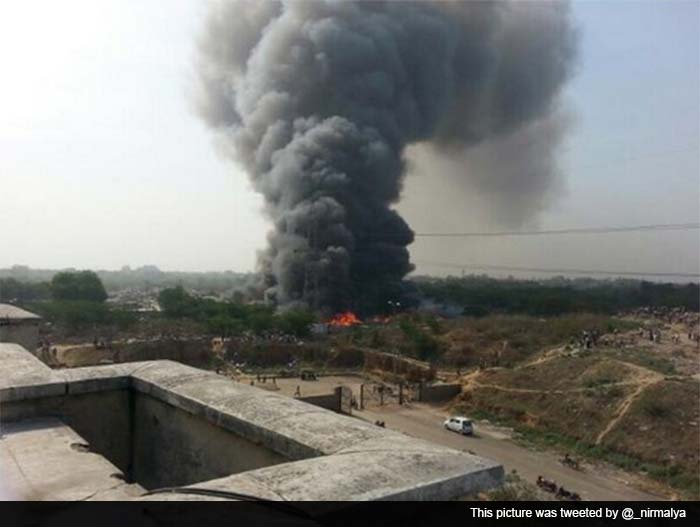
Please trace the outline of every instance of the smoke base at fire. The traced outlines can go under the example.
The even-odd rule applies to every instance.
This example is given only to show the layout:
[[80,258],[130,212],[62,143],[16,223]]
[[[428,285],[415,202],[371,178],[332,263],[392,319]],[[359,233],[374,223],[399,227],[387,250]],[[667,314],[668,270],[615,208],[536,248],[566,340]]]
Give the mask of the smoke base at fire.
[[[345,309],[374,310],[405,294],[404,276],[412,270],[407,247],[413,240],[413,232],[393,207],[400,199],[406,167],[406,146],[417,144],[428,153],[426,171],[440,166],[430,161],[431,155],[453,160],[453,183],[456,187],[474,188],[493,194],[513,216],[508,222],[517,223],[540,210],[558,181],[554,151],[566,127],[557,125],[557,95],[573,70],[577,36],[565,3],[455,2],[341,2],[321,0],[297,2],[224,2],[212,4],[206,26],[199,43],[198,68],[200,80],[198,107],[201,116],[217,132],[229,155],[246,168],[255,189],[265,197],[265,212],[275,225],[259,263],[270,292],[282,306],[303,306],[335,312]],[[524,146],[518,137],[537,133],[536,148]],[[484,154],[459,163],[477,145]]]

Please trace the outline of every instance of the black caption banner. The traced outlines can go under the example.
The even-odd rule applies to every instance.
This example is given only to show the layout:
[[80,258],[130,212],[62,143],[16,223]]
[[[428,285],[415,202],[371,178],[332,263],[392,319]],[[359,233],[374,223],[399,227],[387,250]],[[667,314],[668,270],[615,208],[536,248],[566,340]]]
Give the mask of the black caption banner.
[[295,526],[304,527],[334,525],[390,526],[425,525],[433,527],[450,522],[469,522],[474,525],[532,522],[538,525],[555,524],[561,522],[583,522],[587,525],[664,525],[697,524],[700,520],[700,502],[581,502],[577,503],[543,502],[367,502],[356,504],[337,502],[278,502],[194,501],[170,501],[166,502],[0,502],[0,526],[5,527],[47,527],[91,525],[97,527],[185,526],[198,527],[261,525],[270,526]]

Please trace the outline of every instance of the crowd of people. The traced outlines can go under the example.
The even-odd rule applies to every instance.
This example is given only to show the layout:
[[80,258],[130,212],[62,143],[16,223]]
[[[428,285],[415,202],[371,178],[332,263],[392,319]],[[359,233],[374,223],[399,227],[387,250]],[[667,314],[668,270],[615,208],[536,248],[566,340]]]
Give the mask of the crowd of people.
[[597,329],[585,330],[578,334],[571,337],[568,344],[568,349],[589,350],[601,346],[620,348],[636,346],[645,341],[658,344],[667,339],[672,343],[679,345],[686,341],[700,347],[700,314],[686,310],[682,307],[666,308],[643,307],[620,314],[620,316],[637,319],[641,319],[645,322],[635,330],[622,333],[617,329],[608,334],[602,335]]
[[651,318],[663,321],[669,324],[681,324],[689,326],[698,326],[700,323],[700,313],[686,310],[684,307],[658,307],[644,306],[621,314],[624,316],[631,316],[637,318]]

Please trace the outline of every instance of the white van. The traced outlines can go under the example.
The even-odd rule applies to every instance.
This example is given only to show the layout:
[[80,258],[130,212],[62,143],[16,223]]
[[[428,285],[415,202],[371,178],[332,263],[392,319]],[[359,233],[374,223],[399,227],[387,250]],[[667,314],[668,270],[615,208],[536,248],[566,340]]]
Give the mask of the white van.
[[444,421],[444,427],[449,430],[466,435],[473,435],[473,426],[472,421],[464,417],[451,417]]

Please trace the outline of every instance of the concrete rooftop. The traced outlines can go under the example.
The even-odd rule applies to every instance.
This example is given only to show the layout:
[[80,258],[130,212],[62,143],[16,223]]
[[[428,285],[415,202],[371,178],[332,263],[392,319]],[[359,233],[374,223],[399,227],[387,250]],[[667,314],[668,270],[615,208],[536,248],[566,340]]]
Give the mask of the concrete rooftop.
[[20,308],[13,305],[8,304],[0,303],[0,318],[14,320],[36,320],[42,318],[35,314]]
[[[287,461],[194,483],[190,487],[215,489],[249,494],[274,500],[435,500],[454,499],[502,484],[503,468],[495,462],[378,427],[361,420],[331,412],[288,397],[231,381],[216,374],[169,361],[153,361],[53,371],[19,345],[0,343],[0,418],[5,419],[0,462],[5,466],[8,455],[14,456],[19,466],[37,466],[45,459],[52,459],[79,435],[68,426],[74,417],[59,415],[65,402],[51,405],[52,422],[41,412],[50,406],[42,401],[65,401],[121,391],[148,398],[171,409],[230,433]],[[117,468],[94,460],[84,467],[95,480],[93,499],[107,499],[106,484],[116,484],[118,499],[201,500],[207,497],[184,492],[140,497],[133,495],[138,486],[123,489],[108,477]],[[30,478],[36,496],[54,500],[77,499],[85,494],[81,487],[60,490],[48,480],[45,486],[40,478]],[[38,446],[55,440],[56,446],[25,450],[17,457],[21,433]],[[66,456],[66,467],[72,467],[72,461]],[[64,471],[61,465],[53,465],[56,471]],[[41,421],[27,421],[27,416]]]

